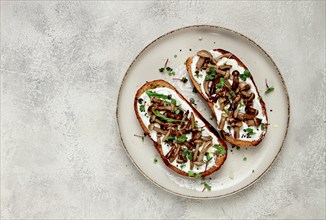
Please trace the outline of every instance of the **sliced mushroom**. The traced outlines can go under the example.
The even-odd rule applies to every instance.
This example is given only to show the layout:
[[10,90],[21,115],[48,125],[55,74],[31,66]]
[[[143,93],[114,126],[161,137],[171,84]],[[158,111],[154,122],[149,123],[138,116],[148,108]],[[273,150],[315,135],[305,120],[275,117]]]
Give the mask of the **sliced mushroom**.
[[176,148],[176,144],[173,144],[171,148],[167,154],[165,155],[166,159],[169,159],[172,155],[174,151]]
[[166,130],[162,130],[162,129],[154,126],[153,130],[159,133],[165,134],[168,132]]
[[233,115],[235,119],[236,118],[238,117],[238,114],[240,110],[240,108],[236,108],[236,110],[235,110]]
[[150,122],[153,123],[156,117],[155,113],[154,115],[153,113],[150,117]]
[[[240,84],[239,82],[240,91],[246,91],[250,89],[250,85],[245,83],[246,82],[241,82]],[[242,85],[244,86],[241,86]]]
[[171,132],[171,129],[169,129],[167,133],[165,135],[162,140],[162,142],[166,141],[166,139],[170,136]]
[[234,98],[234,103],[238,103],[241,99],[241,96],[240,95],[236,95],[235,100]]
[[228,70],[233,67],[231,66],[233,65],[228,65],[227,64],[219,66],[219,69],[224,70]]
[[212,57],[211,53],[209,51],[205,50],[201,50],[197,52],[197,55],[203,58],[207,58],[211,59]]
[[240,136],[240,127],[234,127],[234,139],[238,139]]
[[157,135],[157,142],[160,147],[162,145],[161,136],[163,136],[159,133],[157,133],[156,137]]
[[202,134],[202,132],[198,131],[194,131],[192,134],[192,140],[196,140],[200,138]]
[[181,148],[180,145],[176,144],[176,150],[175,148],[174,152],[170,158],[169,161],[171,163],[175,160],[178,155],[180,148]]
[[204,90],[207,96],[210,97],[209,88],[209,82],[211,81],[204,80],[203,85],[204,86]]
[[261,123],[262,119],[260,119],[256,117],[257,118],[252,119],[254,120],[254,124],[255,126],[259,126]]
[[252,120],[246,120],[245,123],[249,126],[254,126],[254,120],[250,119]]
[[158,105],[157,110],[161,111],[162,110],[172,111],[173,110],[172,105],[162,105],[164,106],[159,106]]
[[222,116],[219,124],[218,125],[218,129],[223,130],[225,124],[226,118],[227,120],[228,115],[224,113],[222,113]]
[[230,123],[231,126],[236,127],[242,127],[243,123],[240,121],[232,121],[234,122]]
[[201,166],[205,164],[206,163],[202,161],[198,162],[200,161],[196,161],[195,160],[194,165],[199,166]]
[[150,123],[148,126],[148,128],[151,132],[153,130],[155,126],[153,125],[155,124]]
[[195,151],[193,157],[193,161],[196,161],[199,149],[202,144],[203,143],[197,143],[196,146]]
[[250,94],[246,91],[241,91],[241,97],[246,99],[250,97]]
[[227,53],[223,54],[213,59],[217,62],[216,63],[221,59],[225,57],[229,58],[233,55],[230,53]]
[[232,90],[236,91],[235,90],[237,89],[239,82],[239,77],[236,75],[233,76]]
[[202,136],[201,139],[202,140],[205,142],[213,140],[212,139],[212,137],[210,136]]
[[253,93],[251,93],[248,99],[248,102],[253,100],[255,98],[255,94]]
[[193,170],[194,166],[194,162],[192,161],[190,161],[190,170]]
[[199,155],[198,156],[197,161],[203,161],[203,158],[209,147],[211,147],[213,145],[212,141],[208,141],[210,142],[206,142],[202,148],[202,149]]
[[225,79],[224,84],[228,91],[231,91],[232,87],[229,81],[227,79],[226,81]]
[[158,98],[152,96],[150,99],[151,102],[154,103],[158,103],[159,105],[163,105],[164,103],[164,101]]
[[191,130],[194,131],[196,130],[195,125],[195,118],[193,113],[192,112],[190,117],[191,125]]
[[225,79],[229,79],[230,77],[230,70],[227,70],[225,73],[224,77]]
[[[245,120],[254,119],[255,117],[255,115],[253,115],[245,113],[246,114],[242,114],[243,120]],[[238,118],[241,120],[239,117],[239,116],[238,114]]]
[[183,143],[189,150],[192,150],[194,147],[187,141]]
[[246,109],[245,109],[248,114],[256,116],[258,114],[258,110],[254,108],[250,107],[246,107]]
[[205,61],[205,58],[200,57],[197,62],[196,67],[197,70],[200,70],[202,67]]

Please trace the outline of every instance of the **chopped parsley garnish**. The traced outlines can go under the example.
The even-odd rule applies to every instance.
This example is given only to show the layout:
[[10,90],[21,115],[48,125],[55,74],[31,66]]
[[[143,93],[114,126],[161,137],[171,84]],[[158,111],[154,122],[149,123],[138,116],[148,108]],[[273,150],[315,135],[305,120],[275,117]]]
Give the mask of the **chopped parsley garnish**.
[[182,77],[181,81],[184,83],[187,83],[188,79],[186,77]]
[[141,137],[142,141],[143,143],[145,138],[144,136],[143,136]]
[[171,76],[175,76],[176,73],[173,71],[174,72],[169,72],[168,75]]
[[172,71],[173,69],[170,67],[166,67],[167,72],[168,71]]
[[174,58],[177,58],[177,55],[175,53]]
[[186,156],[188,152],[188,148],[185,148],[182,153],[182,156]]
[[195,87],[194,86],[192,92],[195,93],[197,93],[197,91]]
[[236,148],[239,152],[240,148],[239,146],[238,146],[233,145],[232,148]]
[[159,68],[160,73],[161,72],[164,72],[165,68],[163,67],[161,68]]
[[140,105],[139,109],[140,109],[141,112],[145,112],[145,105]]
[[224,109],[225,113],[228,114],[229,113],[228,109]]
[[262,123],[261,126],[261,130],[264,130],[265,126],[266,125]]
[[231,91],[228,93],[232,96],[230,97],[235,97],[235,93],[232,91]]
[[221,88],[225,85],[224,84],[225,79],[222,77],[221,79],[220,77],[219,83],[216,84],[216,88],[220,89]]
[[267,88],[265,92],[265,94],[272,93],[270,92],[274,91],[274,87],[273,86],[268,88]]
[[206,74],[205,79],[206,81],[210,81],[214,80],[215,77],[211,74],[207,75]]
[[256,134],[255,131],[254,133],[252,128],[247,128],[243,130],[248,133],[246,134],[248,135],[252,135]]
[[211,115],[210,120],[213,120],[214,118],[214,114],[212,112]]
[[244,156],[243,161],[247,161],[247,157],[245,157]]
[[177,138],[177,142],[182,143],[186,141],[187,139],[187,137],[184,133],[181,137]]
[[153,162],[155,165],[158,161],[158,159],[156,158],[155,159],[154,157]]
[[189,160],[192,160],[194,153],[195,152],[189,151],[188,150],[188,155],[187,156]]
[[226,153],[226,149],[219,144],[216,144],[212,146],[216,149],[217,149],[218,153],[219,153],[223,155],[227,154]]
[[174,107],[174,110],[175,114],[179,114],[180,113],[180,109],[178,107]]
[[239,103],[239,108],[241,108],[241,107],[245,106],[241,100]]
[[211,186],[207,183],[205,182],[200,183],[204,185],[204,187],[202,191],[203,192],[204,192],[206,188],[209,192],[211,190]]
[[168,136],[166,140],[167,141],[174,141],[175,139],[175,137],[173,136]]
[[212,158],[208,152],[206,152],[205,155],[206,159],[205,163],[206,163],[207,166],[209,162],[209,161],[213,159],[213,156]]
[[196,173],[195,178],[198,179],[203,175],[199,173]]
[[205,76],[205,80],[208,81],[214,80],[215,76],[216,76],[216,72],[215,68],[211,67],[209,69],[209,73],[211,73]]
[[243,72],[244,73],[239,75],[240,79],[244,80],[242,81],[246,81],[246,79],[250,77],[250,73],[249,70],[246,70]]
[[188,170],[188,176],[192,177],[192,175],[193,177],[195,173],[194,172],[190,170],[189,172]]
[[186,166],[185,163],[182,163],[180,167],[182,169]]
[[265,79],[265,83],[267,88],[265,92],[265,94],[267,94],[273,91],[274,91],[274,87],[272,85],[271,88],[268,84],[267,79]]

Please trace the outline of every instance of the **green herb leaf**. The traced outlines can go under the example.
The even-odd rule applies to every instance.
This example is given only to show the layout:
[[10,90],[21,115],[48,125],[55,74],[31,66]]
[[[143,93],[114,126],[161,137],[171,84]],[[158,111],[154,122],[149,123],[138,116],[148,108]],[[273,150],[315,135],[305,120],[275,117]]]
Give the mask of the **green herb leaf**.
[[182,77],[181,81],[184,83],[187,83],[188,79],[186,77]]
[[197,91],[195,87],[194,86],[192,92],[195,93],[197,93]]
[[243,81],[247,81],[245,80],[250,77],[250,73],[249,70],[245,70],[242,75],[241,73],[239,76]]
[[190,160],[192,160],[194,153],[195,152],[189,151],[188,152],[187,158]]
[[221,79],[220,77],[219,83],[216,84],[216,88],[220,89],[221,88],[224,86],[225,79],[222,77]]
[[265,128],[265,124],[261,123],[261,130],[264,130]]
[[182,169],[186,166],[185,163],[182,163],[180,167]]
[[166,69],[163,67],[158,69],[160,70],[158,71],[162,72]]
[[265,92],[265,94],[272,93],[270,92],[274,91],[274,87],[272,86],[268,88],[267,88]]
[[245,157],[244,156],[243,161],[247,161],[247,157]]
[[205,153],[206,161],[205,163],[208,164],[211,159],[212,161],[213,157],[210,156],[208,152]]
[[216,72],[215,68],[211,67],[209,69],[209,73],[211,74],[207,74],[205,77],[206,82],[207,81],[211,81],[214,80],[215,76],[216,76]]
[[229,113],[228,109],[224,109],[225,113],[228,114]]
[[214,118],[214,114],[212,112],[211,115],[210,120],[213,120]]
[[243,108],[241,107],[245,106],[241,100],[239,103],[239,108]]
[[205,76],[205,80],[207,81],[211,81],[214,80],[215,77],[213,75],[209,74]]
[[166,67],[167,72],[168,71],[172,71],[173,69],[170,67]]
[[186,122],[182,120],[178,120],[170,118],[169,118],[161,114],[160,112],[153,109],[152,111],[156,116],[165,121],[170,122]]
[[142,142],[144,142],[144,138],[146,137],[142,136],[141,139],[142,137]]
[[177,58],[177,55],[175,53],[174,58]]
[[168,95],[161,94],[154,91],[152,91],[148,90],[147,92],[146,90],[146,94],[150,97],[154,97],[159,98],[165,100],[171,100],[171,103],[176,104],[176,100],[171,98],[170,99]]
[[188,150],[189,149],[185,148],[182,153],[182,156],[186,156],[188,152]]
[[195,173],[194,172],[190,170],[189,172],[188,170],[188,176],[193,177]]
[[203,191],[202,189],[202,193],[206,188],[209,192],[211,190],[211,186],[207,183],[205,182],[200,183],[204,185]]
[[255,131],[254,133],[252,128],[248,128],[243,130],[246,132],[247,132],[248,135],[252,135],[256,134]]
[[235,93],[232,91],[231,91],[228,93],[232,96],[230,97],[235,97]]
[[177,141],[180,143],[182,143],[186,141],[187,140],[187,136],[184,134],[179,138],[177,138]]
[[194,98],[190,98],[190,102],[191,104],[196,106],[198,104],[195,103],[195,99]]
[[155,159],[154,157],[153,162],[155,165],[158,161],[158,159],[156,158]]
[[220,155],[225,155],[226,153],[226,149],[219,144],[216,144],[212,146],[217,149],[218,153],[222,154]]
[[140,109],[141,112],[145,112],[145,105],[140,105],[139,109]]
[[167,141],[174,141],[175,139],[175,137],[173,136],[168,136],[166,140]]
[[203,175],[199,173],[196,173],[195,178],[198,179]]
[[169,72],[168,75],[171,76],[175,76],[176,73],[174,72]]

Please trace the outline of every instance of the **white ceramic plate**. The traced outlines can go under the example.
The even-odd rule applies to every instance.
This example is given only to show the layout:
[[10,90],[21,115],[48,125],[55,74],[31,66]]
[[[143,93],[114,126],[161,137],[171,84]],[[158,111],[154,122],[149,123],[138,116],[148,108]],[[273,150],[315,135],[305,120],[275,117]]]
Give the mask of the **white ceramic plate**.
[[[122,143],[128,155],[140,172],[156,185],[174,194],[191,198],[216,198],[226,196],[240,191],[253,183],[264,174],[276,159],[283,145],[287,132],[290,114],[288,94],[281,74],[269,55],[259,46],[248,38],[234,31],[216,26],[199,25],[182,28],[168,33],[158,38],[144,48],[131,64],[124,77],[120,90],[117,108],[117,117]],[[270,125],[265,139],[256,147],[250,147],[238,149],[229,147],[228,157],[221,169],[211,175],[204,180],[212,186],[211,191],[203,191],[202,180],[194,180],[175,173],[164,165],[149,138],[142,139],[133,135],[143,135],[143,131],[140,126],[134,113],[133,106],[134,96],[137,90],[147,81],[158,79],[163,79],[171,83],[187,98],[194,97],[197,103],[197,108],[212,125],[216,126],[215,120],[210,120],[211,112],[199,95],[192,92],[193,87],[190,81],[185,84],[178,80],[172,80],[187,75],[184,63],[187,58],[202,49],[210,50],[215,48],[221,48],[233,53],[240,58],[249,69],[255,81],[259,91],[265,102]],[[169,76],[158,71],[160,67],[164,66],[166,59],[170,59],[168,65],[175,70],[177,76]],[[264,95],[266,78],[269,84],[274,86],[275,90],[271,93]],[[158,158],[158,164],[153,163],[154,158]]]

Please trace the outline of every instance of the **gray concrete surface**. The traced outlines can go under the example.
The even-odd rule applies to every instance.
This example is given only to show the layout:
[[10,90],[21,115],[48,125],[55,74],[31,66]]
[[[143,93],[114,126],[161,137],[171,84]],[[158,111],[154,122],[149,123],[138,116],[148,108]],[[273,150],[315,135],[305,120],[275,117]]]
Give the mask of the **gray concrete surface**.
[[[171,1],[115,2],[1,2],[1,219],[67,219],[178,218],[217,218],[222,219],[267,218],[288,219],[292,218],[325,219],[325,21],[325,2],[288,2],[284,1],[264,2],[245,1],[227,2],[200,1],[180,2]],[[290,94],[292,112],[288,138],[279,159],[269,172],[253,186],[235,195],[223,199],[208,201],[196,201],[177,197],[163,191],[146,180],[134,167],[122,148],[118,134],[115,113],[119,85],[128,66],[142,48],[158,36],[174,29],[193,24],[212,24],[227,27],[247,35],[258,43],[271,55],[283,74]]]

